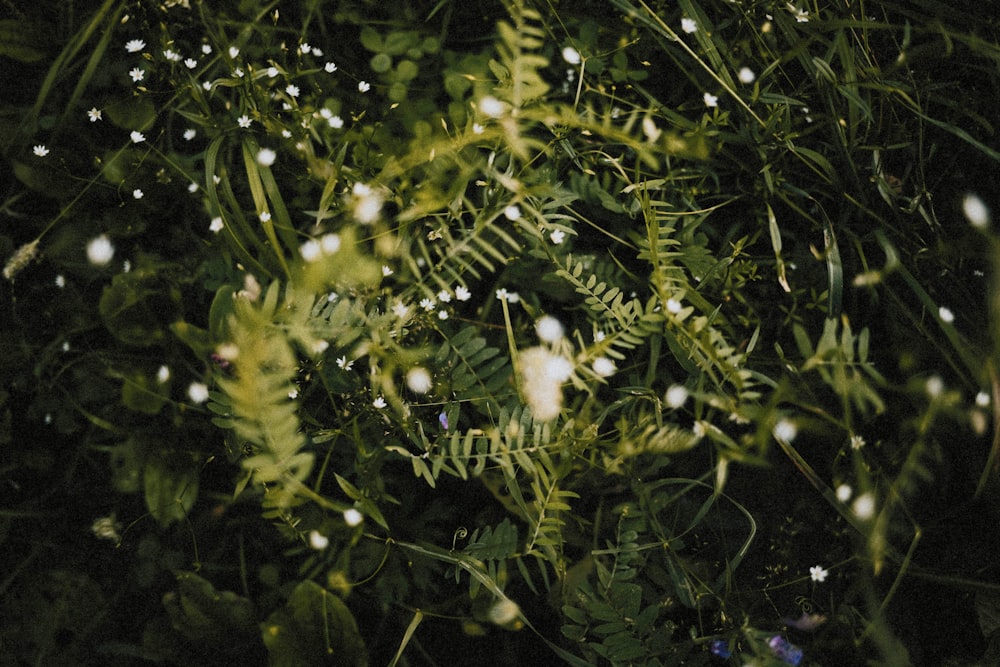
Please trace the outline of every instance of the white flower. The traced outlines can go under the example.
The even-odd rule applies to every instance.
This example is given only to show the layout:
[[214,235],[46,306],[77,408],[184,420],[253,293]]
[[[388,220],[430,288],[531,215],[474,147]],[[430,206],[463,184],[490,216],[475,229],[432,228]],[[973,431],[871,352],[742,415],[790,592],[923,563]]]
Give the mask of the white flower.
[[577,65],[581,63],[581,55],[576,49],[571,46],[568,46],[562,49],[562,58],[568,63],[572,65]]
[[521,212],[518,206],[514,205],[508,205],[504,210],[504,215],[507,219],[511,221],[515,221],[521,218]]
[[942,321],[946,323],[952,323],[955,319],[954,315],[952,311],[946,307],[943,306],[939,308],[939,316]]
[[203,44],[201,48],[201,50],[203,54],[207,55],[211,54],[213,50],[210,44]]
[[87,112],[88,117],[91,122],[96,122],[102,119],[102,111],[94,107]]
[[383,265],[382,268],[382,273],[383,277],[388,277],[394,274],[392,268],[387,265]]
[[643,117],[642,126],[643,132],[649,142],[656,142],[663,132],[657,127],[655,122],[649,116]]
[[141,143],[145,141],[145,136],[141,132],[137,131],[132,131],[130,134],[130,138],[132,142],[137,143]]
[[218,216],[211,219],[209,230],[214,233],[220,232],[224,227],[223,219]]
[[329,126],[335,129],[339,129],[343,127],[344,123],[343,119],[339,115],[335,115],[328,119]]
[[444,303],[449,303],[452,297],[448,290],[443,289],[437,293],[437,299]]
[[401,301],[397,301],[392,307],[393,314],[402,319],[406,317],[409,313],[409,307]]
[[134,39],[129,41],[125,44],[125,48],[127,52],[132,53],[138,52],[142,50],[146,45],[144,41],[140,39]]
[[520,614],[519,606],[513,601],[508,598],[504,598],[497,601],[488,611],[488,617],[491,622],[501,626],[505,626],[515,622]]
[[449,315],[448,311],[442,309],[438,311],[437,315],[440,320],[447,320],[449,316]]
[[316,530],[311,530],[308,537],[310,547],[314,550],[321,551],[325,549],[329,546],[329,538]]
[[563,405],[562,383],[572,375],[573,366],[571,361],[542,347],[534,347],[523,351],[520,355],[520,372],[524,396],[534,418],[539,421],[550,421],[558,416]]
[[336,359],[336,363],[340,369],[348,371],[351,370],[353,366],[353,360],[347,360],[346,356],[342,356]]
[[681,25],[682,29],[685,33],[691,34],[697,32],[698,26],[695,20],[688,17],[684,17],[681,21]]
[[144,70],[138,67],[136,67],[129,71],[129,75],[134,82],[139,82],[143,80],[145,74]]
[[119,532],[121,525],[116,519],[114,514],[106,517],[99,517],[92,523],[91,530],[95,537],[120,543],[122,539]]
[[378,396],[372,403],[373,407],[378,409],[382,409],[387,406],[387,403],[383,396]]
[[418,394],[425,394],[432,388],[433,384],[430,373],[424,367],[412,367],[406,374],[406,383],[410,390]]
[[192,402],[199,404],[204,403],[209,397],[208,387],[204,383],[198,382],[192,382],[188,388],[188,396]]
[[484,126],[478,123],[473,123],[472,129],[473,133],[477,135],[482,134],[485,130]]
[[56,286],[60,288],[64,288],[66,284],[65,278],[62,274],[56,275],[55,282]]
[[369,83],[365,81],[359,81],[357,85],[359,92],[364,93],[368,92],[371,87]]
[[990,406],[990,396],[986,392],[982,391],[976,394],[975,400],[975,404],[979,407],[984,408]]
[[773,434],[776,439],[788,442],[794,440],[797,434],[797,426],[790,420],[783,418],[778,421],[773,430]]
[[821,583],[825,581],[828,575],[828,571],[821,566],[817,565],[810,568],[810,574],[812,581]]
[[484,96],[479,103],[479,110],[485,115],[492,118],[498,118],[502,116],[504,112],[504,104],[496,98],[491,96]]
[[329,73],[333,73],[337,70],[337,66],[335,63],[331,62],[326,62],[324,66],[324,70]]
[[859,450],[863,448],[866,444],[866,442],[862,435],[855,434],[850,437],[850,447],[854,450]]
[[212,88],[212,83],[209,81],[204,81],[202,84],[203,89],[209,92]]
[[666,305],[667,311],[673,314],[677,314],[681,312],[682,308],[682,305],[677,299],[669,298]]
[[269,211],[263,211],[258,216],[260,221],[265,223],[270,221],[272,217]]
[[364,519],[363,513],[353,508],[349,508],[343,512],[343,517],[346,524],[350,527],[355,527],[361,524]]
[[505,288],[501,288],[496,291],[495,295],[497,299],[503,301],[508,299],[508,292]]
[[471,297],[471,293],[469,289],[464,286],[459,286],[455,288],[455,298],[459,301],[468,301]]
[[357,221],[363,224],[371,224],[378,220],[380,215],[384,200],[384,195],[380,190],[372,188],[362,183],[358,182],[354,184],[352,191],[352,207],[354,216]]
[[550,241],[555,245],[559,245],[563,243],[565,239],[565,232],[561,230],[553,230],[550,235]]
[[32,150],[34,155],[40,157],[44,157],[48,155],[50,151],[45,145],[35,145]]
[[200,185],[199,187],[198,183],[192,181],[189,185],[187,190],[191,193],[196,193],[199,189]]
[[710,108],[718,106],[718,97],[706,92],[703,96],[703,100],[705,105]]
[[756,76],[753,70],[748,67],[742,67],[738,73],[738,78],[741,83],[748,84],[752,83],[755,80]]
[[605,332],[600,330],[595,332],[594,337],[594,342],[597,343],[603,342],[605,340],[606,336]]
[[273,165],[276,159],[276,152],[269,148],[263,148],[257,152],[256,158],[255,158],[258,164],[265,167],[269,167]]
[[598,357],[593,362],[592,367],[595,373],[600,377],[608,377],[614,374],[617,370],[615,363],[606,357]]
[[233,69],[232,73],[234,77],[239,78],[243,78],[244,76],[244,72],[242,68],[241,67],[237,67]]
[[675,384],[669,387],[665,395],[665,399],[668,406],[675,409],[684,405],[689,396],[688,390],[683,385]]
[[942,379],[939,376],[935,375],[927,379],[925,389],[930,398],[936,398],[940,396],[944,389],[944,384]]
[[198,65],[198,60],[191,58],[187,58],[184,62],[185,66],[189,69],[195,69]]
[[131,262],[127,259],[122,262],[124,263],[123,264],[122,269],[124,273],[126,273],[130,272],[131,268]]
[[294,98],[298,97],[300,93],[300,89],[296,86],[292,84],[290,84],[285,88],[285,92],[290,96]]
[[113,245],[108,237],[102,234],[88,242],[86,249],[87,257],[91,264],[98,266],[103,266],[108,264],[113,257],[115,250]]
[[535,328],[540,340],[549,343],[554,343],[562,339],[564,332],[563,326],[559,320],[552,316],[546,315],[539,319],[535,324]]
[[853,491],[849,485],[845,484],[840,484],[837,488],[835,492],[837,498],[840,502],[845,503],[849,500],[852,495]]
[[320,237],[320,245],[324,254],[331,255],[339,251],[341,244],[341,240],[338,234],[330,233]]
[[972,193],[968,193],[963,196],[962,204],[963,213],[970,224],[975,228],[980,229],[984,229],[990,224],[991,218],[990,210],[979,196]]
[[852,511],[856,517],[862,520],[869,520],[874,516],[875,510],[875,501],[874,497],[869,491],[859,496],[858,496],[852,505]]
[[173,62],[179,62],[182,58],[182,56],[170,49],[168,49],[163,51],[163,55],[166,60]]
[[314,240],[308,240],[300,246],[300,253],[303,259],[307,262],[313,262],[319,259],[322,254],[322,250],[318,242]]
[[[236,58],[240,51],[238,47],[234,46],[230,46],[228,49],[228,54],[230,58]],[[204,51],[204,46],[203,49]]]
[[418,304],[426,311],[431,311],[435,309],[436,303],[433,299],[425,297]]
[[161,365],[157,372],[157,380],[159,384],[165,384],[169,379],[171,374],[169,367],[165,365]]
[[237,119],[237,122],[240,128],[249,128],[253,122],[248,115],[244,114]]
[[138,200],[143,198],[144,194],[143,190],[136,188],[138,189],[134,189],[132,194],[134,198]]
[[790,1],[787,5],[788,10],[794,14],[797,22],[803,23],[809,21],[809,15],[808,11],[796,8]]
[[185,140],[189,141],[193,139],[197,135],[197,131],[192,128],[188,128],[190,129],[185,130],[182,136]]

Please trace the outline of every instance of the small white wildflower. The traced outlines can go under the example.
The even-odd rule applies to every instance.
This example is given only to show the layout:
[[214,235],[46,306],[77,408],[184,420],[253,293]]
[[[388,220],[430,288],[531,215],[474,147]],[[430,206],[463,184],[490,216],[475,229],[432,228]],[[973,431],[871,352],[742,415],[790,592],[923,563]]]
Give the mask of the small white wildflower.
[[955,317],[952,311],[946,307],[943,306],[939,308],[939,316],[942,321],[946,323],[951,323],[954,321]]
[[431,311],[435,309],[436,303],[434,299],[425,297],[418,304],[426,311]]
[[387,406],[387,403],[383,396],[378,396],[372,403],[373,407],[378,409],[382,409]]
[[673,314],[677,314],[681,312],[682,308],[682,304],[677,299],[669,298],[666,305],[667,311]]
[[250,127],[253,121],[248,115],[244,114],[237,119],[238,126],[245,129]]
[[260,221],[265,223],[270,221],[272,218],[271,213],[267,211],[263,211],[258,216]]
[[329,538],[316,530],[311,530],[308,537],[310,548],[317,551],[325,550],[329,545]]
[[540,318],[535,325],[536,332],[542,342],[554,343],[562,339],[564,334],[563,326],[559,320],[552,316],[547,315]]
[[113,257],[115,250],[113,245],[108,237],[102,234],[88,242],[86,249],[86,253],[90,263],[96,266],[103,266],[108,264]]
[[383,277],[388,277],[394,274],[392,268],[387,265],[383,265],[382,268],[382,273]]
[[654,142],[658,140],[662,134],[662,130],[659,129],[651,117],[647,116],[643,118],[642,127],[643,132],[649,142]]
[[553,230],[550,235],[550,241],[555,245],[560,245],[564,242],[566,235],[564,231],[560,230]]
[[384,194],[379,190],[357,181],[352,188],[352,211],[355,219],[362,224],[371,224],[379,219],[384,201]]
[[790,420],[782,418],[778,421],[773,430],[773,434],[776,439],[788,442],[794,440],[797,435],[797,426]]
[[145,141],[145,136],[141,132],[137,131],[132,131],[130,134],[130,138],[132,142],[137,143],[141,143]]
[[479,103],[479,110],[485,115],[492,118],[500,118],[504,113],[504,104],[496,98],[491,96],[484,96]]
[[138,67],[136,67],[129,71],[129,75],[133,82],[139,82],[143,80],[145,75],[145,71]]
[[718,97],[707,92],[705,92],[703,96],[703,100],[705,105],[710,108],[718,107]]
[[321,237],[320,241],[320,245],[324,254],[331,255],[339,251],[341,244],[341,239],[338,234],[330,233]]
[[496,291],[495,295],[497,299],[503,301],[508,299],[508,292],[505,288],[501,288]]
[[146,45],[144,41],[140,39],[134,39],[129,41],[125,44],[125,48],[127,52],[131,53],[135,53],[140,51],[145,48]]
[[752,83],[756,79],[756,75],[753,70],[748,67],[742,67],[738,73],[738,78],[740,82],[744,84],[748,84]]
[[606,357],[598,357],[593,362],[592,367],[595,373],[600,377],[609,377],[614,374],[617,370],[615,363],[610,359]]
[[201,48],[201,50],[204,55],[208,55],[212,53],[213,50],[210,44],[203,44]]
[[212,87],[212,83],[209,81],[204,81],[202,84],[203,89],[207,91],[210,91]]
[[363,522],[364,518],[363,514],[355,508],[349,508],[343,512],[343,517],[346,524],[350,527],[355,527],[359,525]]
[[133,190],[132,194],[134,198],[138,200],[143,198],[144,194],[142,190],[137,188]]
[[424,367],[413,367],[406,372],[406,383],[410,390],[418,394],[426,394],[433,386],[433,382],[430,373]]
[[944,389],[944,385],[943,381],[940,377],[935,375],[927,379],[925,389],[929,397],[933,399],[939,397],[942,393]]
[[873,517],[876,509],[874,496],[870,492],[866,492],[856,498],[852,506],[852,513],[859,519],[866,521]]
[[853,434],[850,439],[850,447],[854,450],[859,450],[863,448],[866,444],[864,437],[858,434]]
[[365,81],[359,81],[357,85],[358,91],[362,93],[365,93],[369,91],[371,87],[369,83]]
[[191,401],[197,404],[203,403],[208,399],[209,395],[208,387],[204,383],[198,382],[193,382],[189,385],[187,394]]
[[449,291],[445,289],[441,289],[436,295],[438,300],[444,303],[449,303],[452,297]]
[[572,65],[579,65],[582,59],[580,53],[576,49],[571,46],[563,47],[561,54],[563,59],[568,63]]
[[685,33],[692,34],[698,31],[698,25],[694,19],[688,17],[684,17],[681,21],[681,25],[682,29]]
[[90,122],[96,122],[102,120],[102,111],[96,107],[92,107],[87,113]]
[[328,121],[329,126],[335,129],[340,129],[343,127],[344,123],[343,119],[338,115],[333,115]]
[[455,298],[459,301],[468,301],[471,297],[471,291],[464,286],[459,286],[455,288]]
[[594,342],[599,343],[605,341],[606,335],[604,331],[599,330],[594,333]]
[[852,489],[849,485],[845,484],[840,484],[836,489],[835,493],[837,498],[840,502],[845,503],[850,499],[853,493]]
[[976,394],[975,400],[975,404],[979,407],[984,408],[990,406],[990,396],[986,392],[982,391]]
[[446,320],[450,317],[448,311],[442,309],[438,311],[437,315],[440,320]]
[[285,92],[291,97],[296,98],[300,95],[300,90],[296,85],[290,84],[285,88]]
[[[292,133],[287,129],[282,129],[281,134],[282,137],[287,139],[292,137]],[[296,146],[298,147],[302,145],[301,144]]]
[[64,288],[66,284],[65,278],[61,273],[55,277],[55,282],[56,286],[60,288]]
[[35,145],[32,150],[33,154],[38,157],[44,157],[48,155],[50,151],[45,145]]
[[92,533],[98,538],[120,543],[122,538],[119,532],[121,528],[121,524],[116,519],[114,514],[109,516],[97,518],[92,524],[91,529]]
[[318,242],[314,240],[308,240],[300,246],[300,253],[303,259],[307,262],[313,262],[319,259],[322,254],[322,249]]
[[233,69],[232,73],[234,77],[239,78],[243,78],[244,76],[244,71],[241,67],[237,67]]
[[793,13],[797,22],[804,23],[809,21],[809,12],[805,10],[799,9],[789,2],[786,6],[787,6],[788,10]]
[[188,186],[188,191],[191,193],[196,193],[200,188],[201,187],[197,183],[192,181]]
[[962,203],[962,207],[963,213],[970,224],[977,229],[984,229],[990,224],[991,218],[990,210],[980,197],[972,193],[968,193],[963,196]]
[[409,307],[401,301],[398,301],[393,305],[392,310],[393,314],[402,319],[406,317],[409,313]]
[[163,55],[165,59],[171,62],[178,62],[182,60],[182,56],[170,49],[163,50]]
[[198,65],[198,61],[193,58],[187,58],[184,62],[185,66],[189,69],[195,69]]
[[223,219],[219,216],[217,216],[212,219],[210,223],[209,230],[214,233],[220,232],[224,227]]
[[669,387],[665,395],[666,402],[669,407],[675,409],[680,408],[687,400],[689,396],[688,390],[683,385],[675,384]]
[[810,576],[813,582],[821,583],[825,581],[828,575],[828,571],[821,566],[817,565],[810,568]]
[[311,345],[311,350],[314,355],[318,355],[322,354],[329,348],[330,344],[327,340],[318,340]]
[[267,76],[270,78],[274,78],[278,76],[280,72],[277,67],[271,66],[266,71]]
[[[240,51],[238,47],[234,46],[230,46],[228,49],[228,53],[229,57],[234,59],[238,56]],[[204,51],[204,46],[203,49]]]
[[341,356],[336,359],[337,366],[343,370],[348,371],[352,369],[353,365],[353,360],[348,360],[345,356]]
[[123,261],[122,270],[124,273],[129,273],[131,269],[131,264],[130,260],[125,260]]
[[163,384],[167,382],[170,378],[171,374],[169,367],[165,365],[161,365],[157,372],[157,381],[159,384]]
[[519,606],[507,597],[496,602],[488,611],[488,617],[490,621],[497,625],[504,626],[508,625],[516,621],[520,614]]
[[485,130],[484,126],[478,123],[473,123],[472,129],[473,133],[477,135],[482,134]]
[[329,73],[333,73],[333,72],[337,71],[337,65],[332,62],[326,62],[324,66],[324,70]]
[[276,159],[277,155],[275,151],[269,148],[262,148],[257,154],[255,158],[258,164],[265,167],[269,167],[273,165]]
[[69,341],[64,341],[61,345],[61,350],[64,352],[69,352],[71,348]]
[[523,351],[520,356],[520,372],[525,399],[535,419],[542,421],[550,421],[558,416],[563,405],[562,383],[570,377],[573,369],[572,362],[564,357],[555,354],[543,347],[534,347]]

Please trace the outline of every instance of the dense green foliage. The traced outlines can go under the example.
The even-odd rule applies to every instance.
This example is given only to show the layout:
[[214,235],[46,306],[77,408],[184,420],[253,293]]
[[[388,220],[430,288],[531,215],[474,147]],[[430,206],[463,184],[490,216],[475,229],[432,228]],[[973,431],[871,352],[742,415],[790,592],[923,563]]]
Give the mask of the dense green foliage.
[[1000,581],[996,563],[1000,453],[992,208],[1000,82],[1000,21],[974,2],[720,0],[454,3],[125,1],[11,2],[0,24],[1,102],[3,303],[0,399],[2,664],[446,665],[450,664],[719,665],[990,664],[1000,656]]

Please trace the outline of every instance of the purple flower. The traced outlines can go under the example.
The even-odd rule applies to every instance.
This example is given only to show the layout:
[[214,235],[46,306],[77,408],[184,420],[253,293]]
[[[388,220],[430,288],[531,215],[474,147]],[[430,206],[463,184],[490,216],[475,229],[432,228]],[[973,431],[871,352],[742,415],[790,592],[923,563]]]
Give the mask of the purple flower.
[[774,635],[768,642],[773,654],[779,659],[788,664],[796,667],[801,663],[803,656],[803,652],[801,648],[791,643],[781,635]]
[[728,644],[724,639],[715,639],[709,644],[709,649],[712,654],[724,659],[731,657],[732,653],[729,649]]
[[439,422],[442,428],[446,431],[448,430],[449,426],[447,415],[443,411],[439,415]]

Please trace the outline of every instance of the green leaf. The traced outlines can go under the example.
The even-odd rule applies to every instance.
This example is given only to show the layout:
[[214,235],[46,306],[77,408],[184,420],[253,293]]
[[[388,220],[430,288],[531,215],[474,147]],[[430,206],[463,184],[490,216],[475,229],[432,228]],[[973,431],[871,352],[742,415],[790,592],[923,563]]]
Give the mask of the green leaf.
[[285,607],[272,613],[261,626],[263,639],[270,657],[269,664],[273,667],[297,667],[301,665],[336,665],[340,667],[366,667],[368,663],[367,652],[353,616],[342,600],[325,590],[315,583],[307,580],[300,583],[293,591]]
[[5,56],[24,63],[36,62],[45,56],[45,52],[39,49],[35,45],[46,42],[39,35],[37,30],[23,20],[6,19],[0,21],[0,56]]
[[210,582],[191,572],[181,572],[177,574],[178,591],[165,594],[163,603],[174,629],[201,651],[237,655],[244,654],[248,645],[258,642],[253,612],[253,606],[250,600],[228,591],[218,592]]
[[198,470],[190,461],[177,460],[181,457],[162,455],[147,461],[144,473],[144,494],[147,507],[151,515],[164,527],[184,519],[193,506],[197,497],[199,485]]

